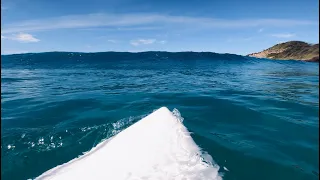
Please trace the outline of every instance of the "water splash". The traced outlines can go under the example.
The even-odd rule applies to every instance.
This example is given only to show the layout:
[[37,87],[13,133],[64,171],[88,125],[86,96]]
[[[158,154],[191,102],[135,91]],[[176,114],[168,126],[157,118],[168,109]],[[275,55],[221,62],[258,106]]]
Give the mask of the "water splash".
[[184,119],[181,115],[181,114],[178,109],[174,108],[172,112],[172,113],[177,119],[178,120],[182,123]]

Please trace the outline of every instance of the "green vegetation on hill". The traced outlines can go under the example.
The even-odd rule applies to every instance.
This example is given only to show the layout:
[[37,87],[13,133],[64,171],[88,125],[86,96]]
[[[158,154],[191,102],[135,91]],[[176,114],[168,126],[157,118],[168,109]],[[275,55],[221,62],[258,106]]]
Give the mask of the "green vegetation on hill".
[[315,61],[319,61],[319,44],[309,44],[305,42],[299,41],[290,41],[283,43],[277,44],[274,46],[263,51],[262,52],[249,54],[248,56],[263,58],[278,59],[292,59],[296,60]]

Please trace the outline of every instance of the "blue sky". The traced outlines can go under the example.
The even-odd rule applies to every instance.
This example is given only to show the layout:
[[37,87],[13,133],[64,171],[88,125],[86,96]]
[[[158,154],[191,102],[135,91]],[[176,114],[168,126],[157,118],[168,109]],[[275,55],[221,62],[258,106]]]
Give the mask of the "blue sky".
[[243,1],[235,0],[211,1],[179,0],[93,0],[88,1],[80,0],[2,0],[1,9],[1,54],[32,52],[63,51],[89,52],[112,51],[128,51],[132,52],[147,51],[206,51],[222,53],[246,54],[263,50],[277,43],[292,40],[300,40],[312,43],[318,43],[319,35],[319,0],[270,0],[266,1],[258,0],[247,0]]

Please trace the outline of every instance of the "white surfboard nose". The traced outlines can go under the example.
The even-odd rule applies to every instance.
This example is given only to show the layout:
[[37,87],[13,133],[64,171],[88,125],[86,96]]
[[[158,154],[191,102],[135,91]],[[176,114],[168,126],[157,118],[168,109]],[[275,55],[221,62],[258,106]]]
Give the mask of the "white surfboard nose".
[[167,107],[161,107],[146,117],[132,125],[115,136],[108,142],[103,142],[99,144],[99,149],[90,152],[86,154],[81,158],[75,159],[67,163],[46,172],[36,179],[102,179],[118,180],[133,179],[194,179],[206,179],[220,180],[221,178],[218,174],[218,168],[204,162],[200,159],[201,150],[193,140],[185,126],[171,113]]
[[169,109],[166,107],[164,106],[158,109],[149,115],[156,113],[171,113]]
[[168,108],[164,106],[158,109],[160,111],[166,111],[170,112]]

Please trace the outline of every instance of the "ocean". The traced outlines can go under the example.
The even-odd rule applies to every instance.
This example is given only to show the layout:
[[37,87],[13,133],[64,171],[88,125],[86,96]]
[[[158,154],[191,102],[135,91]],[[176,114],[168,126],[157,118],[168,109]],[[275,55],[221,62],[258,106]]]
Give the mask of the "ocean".
[[281,180],[285,179],[296,180],[315,180],[319,178],[319,63],[259,59],[229,54],[182,52],[177,53],[161,52],[128,53],[122,52],[87,53],[51,52],[47,53],[7,55],[1,55],[1,179],[8,180],[32,179],[46,171],[80,156],[94,147],[99,143],[115,135],[155,110],[164,106],[172,111],[176,109],[184,119],[183,123],[192,134],[191,135],[195,142],[204,152],[208,153],[219,167],[219,172],[224,180]]

